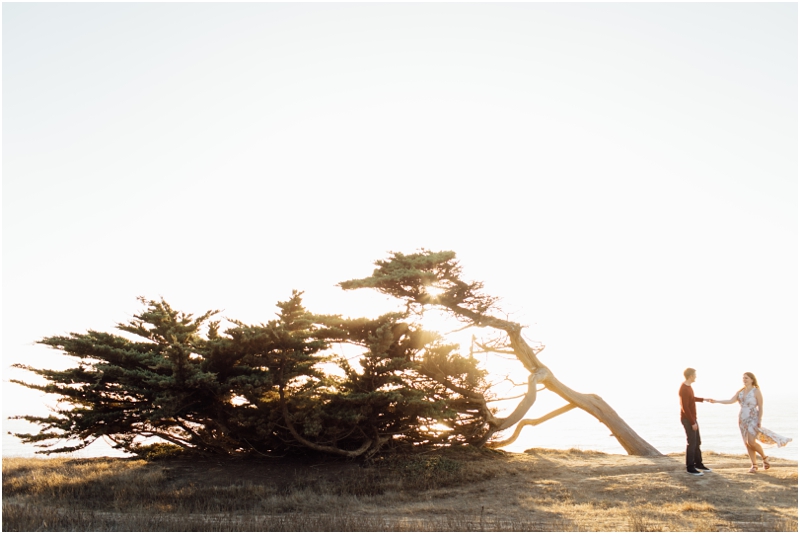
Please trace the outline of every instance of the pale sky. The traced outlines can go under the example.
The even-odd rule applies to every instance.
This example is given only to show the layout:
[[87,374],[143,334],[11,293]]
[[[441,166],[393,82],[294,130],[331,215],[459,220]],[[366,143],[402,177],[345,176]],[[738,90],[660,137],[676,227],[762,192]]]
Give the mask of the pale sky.
[[684,367],[698,368],[697,394],[726,399],[737,390],[744,370],[756,373],[766,395],[796,395],[798,344],[798,20],[796,3],[444,4],[4,4],[3,9],[3,415],[41,411],[43,400],[8,382],[15,361],[50,368],[66,358],[33,342],[47,335],[111,329],[141,309],[136,297],[160,298],[189,313],[221,308],[225,316],[253,323],[269,321],[292,289],[306,290],[306,306],[317,312],[377,315],[384,298],[340,291],[335,283],[369,275],[376,259],[421,248],[456,250],[467,276],[484,282],[534,339],[548,346],[540,356],[564,384],[620,404],[675,401]]

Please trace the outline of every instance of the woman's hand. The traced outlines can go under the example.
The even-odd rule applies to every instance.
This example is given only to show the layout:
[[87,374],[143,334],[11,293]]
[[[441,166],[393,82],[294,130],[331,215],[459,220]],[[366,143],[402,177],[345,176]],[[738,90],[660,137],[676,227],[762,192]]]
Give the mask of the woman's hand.
[[716,403],[717,401],[713,399],[708,399],[706,400],[710,403]]

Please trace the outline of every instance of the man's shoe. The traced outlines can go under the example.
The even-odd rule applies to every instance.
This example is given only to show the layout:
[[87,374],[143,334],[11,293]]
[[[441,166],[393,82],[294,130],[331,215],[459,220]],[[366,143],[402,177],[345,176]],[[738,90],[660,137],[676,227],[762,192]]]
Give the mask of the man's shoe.
[[713,470],[703,465],[699,465],[701,466],[695,466],[696,470],[708,472],[712,472]]
[[687,469],[688,474],[696,476],[701,476],[704,474],[696,469]]

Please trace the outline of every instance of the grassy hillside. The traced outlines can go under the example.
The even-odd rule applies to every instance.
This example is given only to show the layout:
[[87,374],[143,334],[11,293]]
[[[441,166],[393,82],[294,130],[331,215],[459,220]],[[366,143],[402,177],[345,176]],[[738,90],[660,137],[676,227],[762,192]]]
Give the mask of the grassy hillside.
[[749,475],[747,457],[705,453],[706,462],[715,472],[699,478],[685,474],[682,455],[644,458],[579,451],[535,450],[520,454],[462,449],[422,455],[378,459],[368,465],[329,459],[266,458],[239,460],[178,459],[155,461],[115,459],[3,459],[3,531],[64,530],[118,531],[456,531],[499,530],[550,531],[797,531],[797,462],[776,459],[771,470]]

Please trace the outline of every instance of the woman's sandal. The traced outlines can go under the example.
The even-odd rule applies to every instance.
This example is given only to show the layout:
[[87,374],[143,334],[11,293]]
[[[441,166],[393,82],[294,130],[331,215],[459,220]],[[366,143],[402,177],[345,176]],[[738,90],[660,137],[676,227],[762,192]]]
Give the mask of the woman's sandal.
[[755,473],[758,469],[759,468],[755,465],[752,465],[749,471],[751,473]]
[[767,459],[767,457],[762,457],[762,461],[764,470],[769,470],[771,466]]

